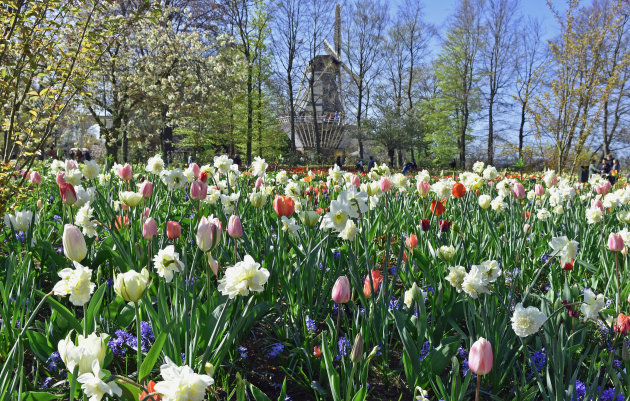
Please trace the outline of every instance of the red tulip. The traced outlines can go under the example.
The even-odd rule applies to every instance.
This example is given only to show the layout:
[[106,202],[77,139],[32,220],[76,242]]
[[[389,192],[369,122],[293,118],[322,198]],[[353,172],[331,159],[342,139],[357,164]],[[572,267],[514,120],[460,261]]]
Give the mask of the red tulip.
[[439,223],[439,227],[441,232],[448,232],[450,229],[452,222],[453,221],[444,220],[440,220]]
[[621,312],[618,316],[613,328],[615,332],[618,332],[624,335],[628,333],[630,330],[630,316],[627,316],[622,313]]
[[414,234],[412,234],[407,237],[405,242],[407,247],[411,249],[415,248],[418,244],[418,239],[416,235]]
[[202,171],[199,175],[199,180],[207,184],[208,174],[206,171]]
[[285,216],[290,217],[294,212],[295,205],[292,198],[288,196],[276,196],[273,202],[273,207],[279,218],[280,217]]
[[72,205],[77,202],[77,197],[76,193],[72,184],[67,183],[63,183],[59,185],[59,189],[60,195],[64,204]]
[[493,354],[491,344],[485,338],[481,337],[471,347],[468,360],[469,369],[474,373],[478,375],[483,375],[487,374],[491,371],[493,363]]
[[458,182],[453,185],[452,191],[452,195],[456,198],[460,198],[464,196],[465,196],[466,190],[465,186],[462,183]]
[[171,221],[167,222],[167,237],[170,239],[176,239],[180,237],[181,233],[181,227],[179,223],[175,221]]
[[430,220],[428,219],[421,219],[420,226],[421,224],[421,230],[426,232],[427,231],[430,229]]
[[371,275],[372,279],[370,283],[370,275],[366,276],[364,283],[364,294],[366,298],[370,298],[372,294],[372,289],[377,291],[383,279],[383,277],[380,272],[380,270],[371,270]]
[[[147,386],[148,393],[147,392],[143,390],[143,391],[139,396],[139,401],[141,401],[145,399],[148,395],[149,394],[154,393],[155,393],[155,387],[156,383],[152,379]],[[148,398],[151,401],[160,401],[162,400],[160,395],[154,395]]]
[[436,216],[440,216],[444,213],[445,209],[444,202],[445,204],[445,200],[438,201],[434,200],[433,200],[430,208],[431,212],[435,214]]
[[346,276],[340,276],[336,281],[333,287],[332,292],[332,298],[336,303],[341,304],[349,302],[351,290],[349,281]]

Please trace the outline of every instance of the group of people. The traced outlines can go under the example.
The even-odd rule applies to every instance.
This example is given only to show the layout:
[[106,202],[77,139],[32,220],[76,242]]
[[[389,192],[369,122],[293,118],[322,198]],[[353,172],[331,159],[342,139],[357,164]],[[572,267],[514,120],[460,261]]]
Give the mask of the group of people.
[[[370,156],[370,160],[369,160],[367,168],[367,172],[369,172],[376,166],[376,162],[373,157],[374,156]],[[361,159],[357,162],[356,167],[356,172],[361,172],[361,173],[365,172],[364,169],[364,164],[362,159]]]
[[599,166],[594,158],[589,166],[589,176],[593,174],[599,174],[608,179],[610,183],[614,185],[616,182],[618,174],[620,170],[620,162],[609,153],[603,158]]

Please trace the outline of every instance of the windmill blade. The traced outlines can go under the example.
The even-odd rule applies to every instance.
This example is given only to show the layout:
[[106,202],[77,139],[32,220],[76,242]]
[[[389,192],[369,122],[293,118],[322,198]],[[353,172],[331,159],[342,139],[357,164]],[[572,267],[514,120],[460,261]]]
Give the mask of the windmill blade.
[[339,62],[339,57],[338,53],[337,53],[326,39],[324,39],[323,42],[325,51],[332,57],[334,58],[336,62]]
[[340,63],[342,67],[356,82],[360,82],[361,80],[361,78],[352,71],[345,63],[341,62]]

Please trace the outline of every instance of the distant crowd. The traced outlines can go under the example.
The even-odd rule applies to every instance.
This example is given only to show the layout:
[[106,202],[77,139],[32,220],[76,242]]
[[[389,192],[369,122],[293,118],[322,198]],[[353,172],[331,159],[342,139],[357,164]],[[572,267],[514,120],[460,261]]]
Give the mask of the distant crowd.
[[616,183],[618,175],[621,170],[619,160],[615,158],[610,154],[607,154],[601,161],[601,163],[597,163],[596,159],[592,159],[588,169],[588,175],[589,177],[594,174],[598,174],[609,180],[609,182],[613,185]]

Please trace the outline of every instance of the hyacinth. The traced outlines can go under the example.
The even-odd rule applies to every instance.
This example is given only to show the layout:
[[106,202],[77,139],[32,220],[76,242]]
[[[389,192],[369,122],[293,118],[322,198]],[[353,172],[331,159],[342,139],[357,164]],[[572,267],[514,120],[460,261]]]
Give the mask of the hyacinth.
[[228,295],[230,299],[234,298],[239,295],[246,296],[251,292],[262,292],[264,289],[264,285],[267,281],[269,277],[269,271],[264,268],[260,268],[260,264],[255,262],[253,258],[249,255],[245,255],[243,261],[239,262],[235,265],[227,268],[225,272],[225,276],[219,280],[218,290],[224,295]]

